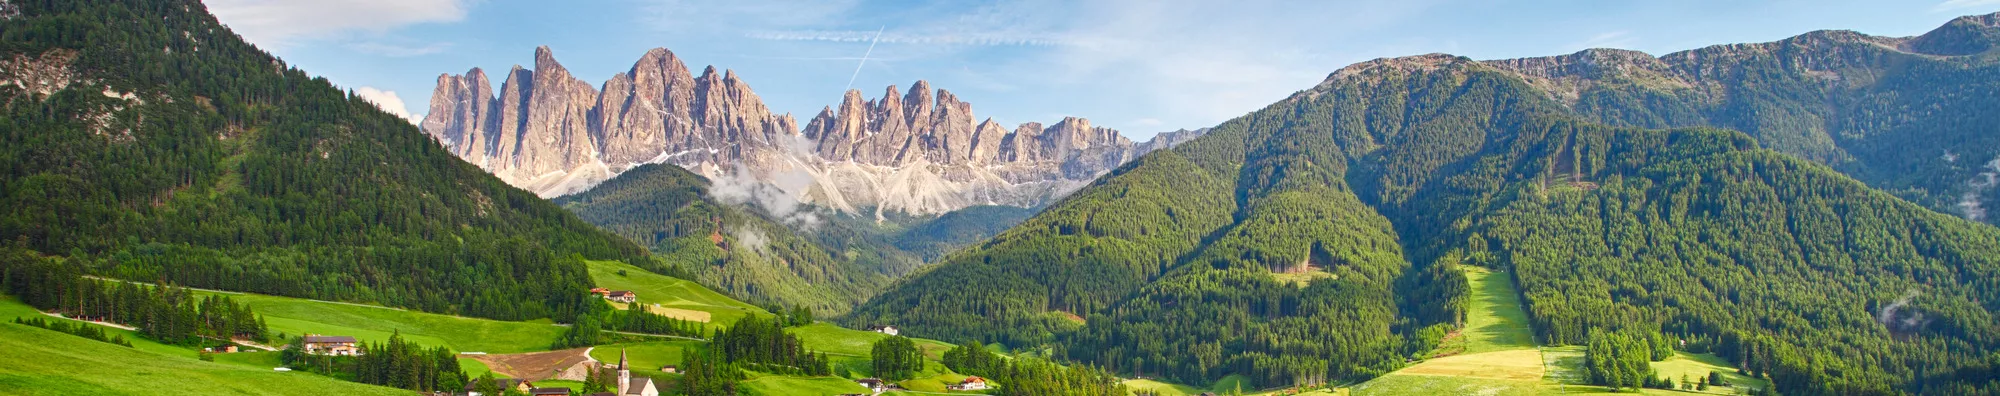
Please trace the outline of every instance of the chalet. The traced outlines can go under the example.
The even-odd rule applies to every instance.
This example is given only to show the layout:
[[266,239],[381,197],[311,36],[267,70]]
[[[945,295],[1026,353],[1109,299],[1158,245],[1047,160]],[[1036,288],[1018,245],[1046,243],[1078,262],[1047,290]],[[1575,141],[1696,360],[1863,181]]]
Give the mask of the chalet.
[[661,368],[660,371],[666,373],[679,373],[678,368],[673,365],[666,365]]
[[987,382],[982,377],[973,376],[965,379],[958,384],[950,386],[949,389],[953,390],[968,391],[983,390],[988,389]]
[[551,388],[533,388],[528,394],[532,396],[568,396],[570,392],[569,388],[553,387]]
[[871,392],[876,393],[880,393],[886,390],[886,383],[882,380],[875,378],[866,378],[855,381],[857,384],[866,388]]
[[618,290],[614,291],[609,291],[605,296],[606,299],[617,302],[628,303],[632,303],[636,301],[636,293],[631,291]]
[[597,287],[590,290],[591,293],[597,295],[601,297],[607,297],[611,290],[601,287]]
[[324,336],[308,334],[303,337],[302,343],[305,353],[338,356],[355,356],[360,354],[356,338],[349,336]]
[[899,330],[893,326],[885,325],[873,325],[868,327],[868,331],[881,333],[893,336],[899,335]]
[[[492,380],[503,393],[508,390],[532,394],[536,389],[531,382],[526,380],[513,378],[497,378]],[[475,378],[468,382],[463,388],[463,394],[469,396],[500,396],[498,395],[484,395],[474,390],[478,388],[480,380]]]

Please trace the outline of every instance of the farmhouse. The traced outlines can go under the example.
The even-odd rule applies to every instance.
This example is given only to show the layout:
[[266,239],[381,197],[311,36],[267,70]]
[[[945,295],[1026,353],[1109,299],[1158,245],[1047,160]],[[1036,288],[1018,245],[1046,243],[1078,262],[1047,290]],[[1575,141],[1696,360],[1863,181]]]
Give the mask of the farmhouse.
[[893,326],[885,325],[872,325],[868,327],[868,331],[881,333],[894,336],[899,334],[899,330]]
[[[512,378],[497,378],[492,380],[495,384],[497,388],[504,391],[511,390],[523,393],[528,393],[536,390],[531,382],[525,380]],[[484,395],[476,390],[481,380],[475,378],[469,382],[464,386],[462,394],[469,396],[499,396],[497,395]]]
[[949,387],[952,390],[970,391],[977,390],[983,390],[988,389],[987,383],[982,377],[973,376],[965,379],[958,384],[953,385]]
[[856,383],[875,393],[880,393],[887,389],[884,381],[876,378],[865,378],[856,381]]
[[308,334],[303,337],[302,343],[305,353],[340,356],[355,356],[360,354],[356,338],[349,336],[324,336]]
[[591,293],[597,295],[601,297],[608,297],[610,290],[602,287],[597,287],[590,290]]
[[528,393],[532,396],[567,396],[571,393],[568,388],[554,387],[549,388],[534,388]]
[[606,294],[605,298],[612,301],[627,303],[632,303],[636,301],[636,293],[631,291],[618,290],[616,291],[610,291]]

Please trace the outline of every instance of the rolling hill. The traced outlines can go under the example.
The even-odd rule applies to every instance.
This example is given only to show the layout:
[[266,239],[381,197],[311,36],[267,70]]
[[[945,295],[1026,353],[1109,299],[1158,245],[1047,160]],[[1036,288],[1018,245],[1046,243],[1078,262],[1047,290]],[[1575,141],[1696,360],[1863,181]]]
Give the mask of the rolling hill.
[[[756,206],[723,204],[710,197],[710,181],[674,165],[650,164],[632,169],[586,192],[558,198],[555,202],[602,228],[649,246],[667,266],[654,271],[689,273],[706,285],[747,300],[789,306],[805,306],[822,313],[844,313],[889,282],[889,268],[914,268],[917,259],[889,246],[860,239],[860,235],[833,224],[815,224],[817,237],[809,239]],[[832,250],[819,241],[844,237],[848,249]]]
[[[1995,340],[2000,230],[1930,209],[1873,188],[1833,167],[1797,157],[1815,146],[1786,144],[1772,129],[1746,133],[1712,128],[1646,129],[1604,124],[1514,61],[1481,62],[1445,54],[1368,61],[1341,69],[1311,89],[1216,127],[1206,136],[1130,163],[1010,230],[908,278],[855,311],[848,323],[894,323],[938,339],[995,341],[1015,345],[1059,345],[1069,357],[1126,373],[1200,384],[1240,375],[1261,386],[1344,382],[1377,377],[1430,350],[1424,327],[1461,325],[1469,292],[1460,265],[1483,266],[1515,273],[1538,343],[1580,345],[1592,332],[1624,330],[1670,334],[1706,342],[1718,355],[1770,378],[1780,391],[1793,394],[1977,393],[1995,391]],[[1742,56],[1886,56],[1930,59],[1974,73],[1990,57],[1983,44],[1995,29],[1972,16],[1922,38],[1894,39],[1863,53],[1798,45],[1826,32],[1772,44],[1719,46]],[[1685,67],[1706,71],[1750,62],[1693,59]],[[1818,74],[1815,62],[1760,73]],[[1941,132],[1912,126],[1911,139]],[[1976,88],[1993,80],[1958,74]],[[1920,119],[1908,113],[1870,115],[1893,119]],[[1939,47],[1981,49],[1962,53],[1936,52]],[[1897,81],[1848,79],[1850,86]]]

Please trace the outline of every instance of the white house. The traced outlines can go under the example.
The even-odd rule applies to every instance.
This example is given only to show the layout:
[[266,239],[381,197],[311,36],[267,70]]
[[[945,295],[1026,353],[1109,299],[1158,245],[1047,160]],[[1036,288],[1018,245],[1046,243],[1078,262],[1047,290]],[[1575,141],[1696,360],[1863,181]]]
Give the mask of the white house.
[[987,383],[982,377],[973,376],[965,379],[958,384],[948,387],[952,390],[971,391],[988,389]]
[[893,326],[885,325],[873,325],[868,328],[869,331],[881,333],[894,336],[899,334],[899,330]]

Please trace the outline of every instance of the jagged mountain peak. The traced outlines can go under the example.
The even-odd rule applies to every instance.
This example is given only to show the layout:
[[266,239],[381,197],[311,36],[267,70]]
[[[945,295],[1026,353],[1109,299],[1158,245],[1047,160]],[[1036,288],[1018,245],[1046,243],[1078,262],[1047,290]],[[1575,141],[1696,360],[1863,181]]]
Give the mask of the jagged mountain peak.
[[516,65],[497,92],[477,73],[441,76],[423,127],[461,156],[516,185],[549,197],[581,191],[626,170],[647,163],[672,163],[714,178],[744,171],[761,180],[802,175],[815,180],[805,191],[793,191],[796,198],[856,214],[869,209],[927,215],[979,204],[1033,206],[1063,194],[1095,176],[1160,145],[1136,145],[1110,128],[1095,127],[1081,117],[1068,117],[1046,129],[1032,122],[1010,132],[991,119],[976,123],[972,104],[921,79],[904,89],[891,84],[874,100],[857,88],[845,91],[838,105],[822,107],[802,128],[790,114],[773,114],[735,71],[706,65],[699,75],[690,74],[682,59],[663,47],[647,50],[628,71],[615,74],[595,88],[568,74],[546,45],[535,49],[534,70]]

